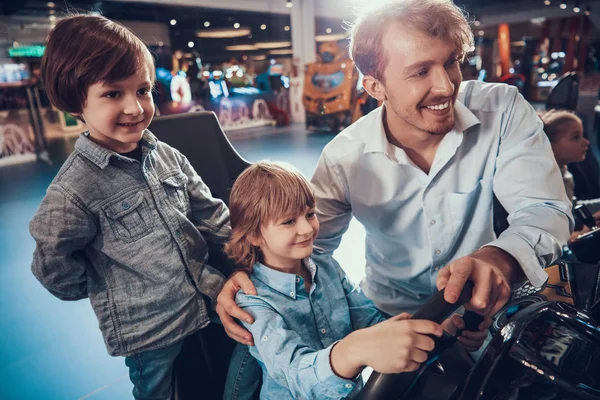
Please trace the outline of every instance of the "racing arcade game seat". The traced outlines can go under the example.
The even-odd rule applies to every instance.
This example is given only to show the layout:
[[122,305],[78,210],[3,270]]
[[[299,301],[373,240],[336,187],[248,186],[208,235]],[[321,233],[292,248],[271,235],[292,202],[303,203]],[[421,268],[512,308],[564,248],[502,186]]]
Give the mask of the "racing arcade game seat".
[[[178,114],[155,118],[149,127],[150,131],[160,140],[179,150],[189,161],[211,191],[212,195],[228,204],[230,190],[236,178],[251,164],[238,154],[223,131],[214,112],[197,112],[195,113]],[[234,345],[221,328],[212,325],[185,339],[182,350],[175,363],[174,374],[174,391],[176,400],[203,398],[214,399],[221,398],[227,372],[229,357]],[[222,251],[222,246],[208,242],[209,253],[208,264],[217,267],[228,275],[235,267]]]

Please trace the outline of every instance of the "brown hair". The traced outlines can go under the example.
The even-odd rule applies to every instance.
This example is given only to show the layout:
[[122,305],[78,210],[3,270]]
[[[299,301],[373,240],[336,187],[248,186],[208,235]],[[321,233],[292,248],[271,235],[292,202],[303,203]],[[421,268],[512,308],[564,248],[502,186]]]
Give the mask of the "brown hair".
[[113,82],[133,76],[140,68],[148,67],[151,79],[155,79],[154,61],[150,52],[142,40],[127,28],[118,23],[101,16],[87,15],[73,15],[60,20],[49,34],[41,65],[41,78],[48,96],[53,105],[63,111],[78,115],[84,107],[89,86],[98,82]]
[[383,82],[383,72],[388,62],[383,43],[383,37],[388,25],[395,21],[399,21],[419,31],[428,33],[435,38],[453,42],[460,53],[458,59],[462,62],[468,53],[474,49],[474,42],[473,35],[465,14],[450,0],[388,0],[356,10],[356,19],[348,24],[347,34],[350,40],[349,52],[358,69],[365,75],[370,75]]
[[545,112],[538,114],[544,125],[544,131],[548,137],[551,142],[553,142],[557,139],[559,134],[560,134],[562,125],[568,122],[577,122],[582,123],[581,119],[575,114],[567,110],[560,110],[552,109]]
[[261,261],[259,250],[250,243],[250,237],[260,237],[261,226],[278,219],[297,215],[305,211],[305,207],[315,207],[314,192],[308,180],[293,166],[286,163],[265,161],[260,161],[247,168],[236,180],[231,191],[229,204],[232,232],[230,240],[225,246],[224,250],[227,255],[239,265],[250,269],[257,261]]

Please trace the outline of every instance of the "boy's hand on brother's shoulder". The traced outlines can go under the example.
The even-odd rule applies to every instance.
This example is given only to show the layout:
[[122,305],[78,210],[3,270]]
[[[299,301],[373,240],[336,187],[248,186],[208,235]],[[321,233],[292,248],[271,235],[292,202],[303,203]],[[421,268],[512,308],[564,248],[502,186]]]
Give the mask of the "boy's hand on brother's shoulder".
[[217,298],[217,302],[216,311],[219,316],[221,321],[228,336],[240,343],[252,346],[254,345],[253,338],[250,332],[238,324],[235,319],[243,320],[251,325],[254,321],[252,316],[237,306],[235,299],[237,292],[241,289],[245,294],[256,295],[256,290],[246,271],[241,270],[234,273],[225,283]]

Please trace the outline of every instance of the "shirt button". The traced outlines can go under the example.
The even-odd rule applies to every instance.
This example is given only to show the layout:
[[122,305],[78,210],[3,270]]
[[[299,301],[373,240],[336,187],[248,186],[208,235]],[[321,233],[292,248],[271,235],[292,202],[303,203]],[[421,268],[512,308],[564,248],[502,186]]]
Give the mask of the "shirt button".
[[353,387],[353,385],[348,383],[346,385],[345,383],[345,388],[349,389]]
[[126,201],[122,202],[122,207],[125,211],[126,210],[130,208],[130,204]]
[[268,339],[268,335],[264,335],[262,338],[263,341],[267,341]]
[[296,277],[296,283],[299,283],[300,281],[300,277]]
[[321,331],[322,334],[326,334],[327,330],[324,328],[322,328]]
[[291,291],[293,292],[290,292],[290,296],[294,297],[295,296],[295,292]]
[[440,255],[441,254],[441,250],[437,249],[436,251],[435,249],[435,255]]
[[436,224],[436,220],[431,220],[430,223],[430,225],[435,225]]
[[178,237],[182,236],[181,235],[181,232],[178,228],[175,232],[175,236]]

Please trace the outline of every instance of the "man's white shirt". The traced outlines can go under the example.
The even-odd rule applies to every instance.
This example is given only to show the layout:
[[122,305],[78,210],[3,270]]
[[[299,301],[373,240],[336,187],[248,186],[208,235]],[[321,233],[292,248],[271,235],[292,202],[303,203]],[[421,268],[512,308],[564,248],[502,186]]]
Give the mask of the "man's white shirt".
[[[562,248],[569,238],[573,223],[570,203],[567,197],[560,173],[541,123],[534,110],[512,86],[469,81],[461,85],[455,108],[455,128],[444,136],[438,148],[429,175],[417,167],[403,150],[388,143],[383,126],[383,107],[376,109],[340,133],[324,148],[312,180],[317,199],[317,213],[321,226],[316,246],[323,248],[327,257],[336,249],[353,215],[364,225],[366,232],[366,274],[361,284],[368,297],[382,310],[390,314],[415,310],[437,290],[435,284],[438,271],[448,263],[489,244],[503,249],[514,256],[533,285],[541,286],[547,278],[543,268],[561,255]],[[494,193],[509,215],[510,227],[497,238],[494,233],[492,208]]]

